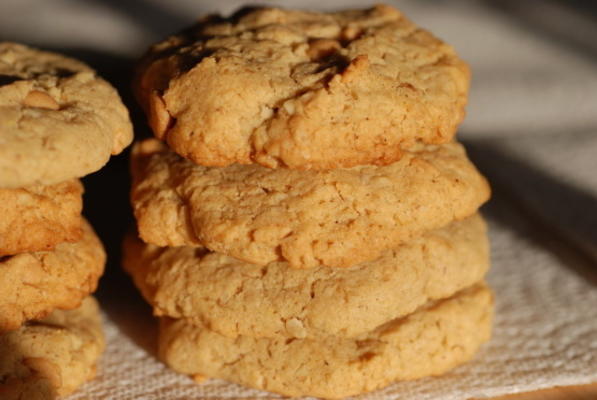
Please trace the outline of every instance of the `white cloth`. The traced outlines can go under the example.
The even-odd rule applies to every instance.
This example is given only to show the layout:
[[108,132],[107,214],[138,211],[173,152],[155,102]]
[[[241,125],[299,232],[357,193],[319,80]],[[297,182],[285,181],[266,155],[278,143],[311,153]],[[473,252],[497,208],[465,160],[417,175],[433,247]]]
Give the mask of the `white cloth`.
[[[459,132],[473,159],[489,177],[495,190],[493,201],[484,210],[490,221],[493,267],[488,279],[496,294],[497,310],[493,338],[473,361],[442,377],[400,383],[362,397],[374,399],[450,400],[488,397],[543,388],[597,382],[597,144],[597,48],[594,25],[580,13],[561,2],[545,2],[405,1],[395,2],[412,19],[455,46],[472,67],[473,81],[467,119]],[[1,0],[0,5],[0,37],[79,55],[101,71],[109,71],[122,93],[127,91],[125,70],[150,43],[190,22],[193,16],[209,11],[231,12],[242,4],[239,0],[202,1],[147,1]],[[97,378],[67,400],[182,399],[278,397],[212,379],[199,386],[187,377],[173,373],[155,359],[155,323],[131,285],[115,278],[117,265],[112,265],[101,291],[109,346],[100,364]],[[339,1],[275,1],[282,6],[325,9],[365,6],[368,2],[353,0]]]

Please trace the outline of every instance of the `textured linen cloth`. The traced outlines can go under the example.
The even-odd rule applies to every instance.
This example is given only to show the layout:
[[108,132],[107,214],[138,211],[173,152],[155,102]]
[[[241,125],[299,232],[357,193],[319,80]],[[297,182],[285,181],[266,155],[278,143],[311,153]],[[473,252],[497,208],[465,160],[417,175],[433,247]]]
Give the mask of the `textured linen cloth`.
[[[495,196],[483,210],[489,220],[493,264],[488,281],[495,291],[497,308],[493,337],[473,361],[444,376],[397,384],[360,397],[375,399],[417,399],[450,400],[487,397],[551,387],[597,382],[597,55],[595,7],[580,9],[581,2],[531,1],[412,1],[392,2],[416,22],[455,46],[461,56],[472,65],[473,81],[467,118],[459,133],[474,160],[491,181]],[[67,400],[274,398],[278,396],[211,379],[199,386],[188,377],[174,373],[155,359],[156,326],[150,311],[118,266],[120,239],[130,220],[127,202],[126,158],[118,156],[102,171],[86,179],[86,212],[106,244],[111,258],[98,295],[104,309],[108,348],[100,363],[97,378]],[[195,15],[215,11],[230,13],[244,3],[239,1],[163,1],[1,0],[0,5],[0,37],[63,52],[85,60],[118,87],[140,128],[144,124],[129,95],[130,66],[147,45],[190,23]],[[282,6],[325,10],[367,6],[367,1],[271,1]]]

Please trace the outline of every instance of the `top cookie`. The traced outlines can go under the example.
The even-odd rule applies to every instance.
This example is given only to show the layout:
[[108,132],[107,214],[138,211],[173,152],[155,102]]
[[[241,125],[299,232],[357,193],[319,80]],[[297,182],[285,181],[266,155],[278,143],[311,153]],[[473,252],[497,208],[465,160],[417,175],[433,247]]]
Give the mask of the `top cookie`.
[[317,13],[266,8],[242,10],[226,20],[216,16],[207,16],[190,28],[152,47],[140,63],[134,88],[156,136],[167,141],[175,151],[199,164],[210,166],[226,166],[233,163],[258,163],[271,168],[326,169],[367,164],[387,165],[400,158],[401,150],[420,140],[427,143],[444,143],[450,141],[463,117],[469,82],[469,69],[452,48],[412,23],[397,10],[388,6],[377,6],[371,9],[330,13]]
[[48,185],[86,175],[99,169],[106,163],[111,154],[117,154],[132,141],[132,127],[127,110],[113,87],[95,74],[93,70],[79,61],[53,53],[33,49],[14,43],[0,42],[0,188],[14,188],[37,184]]

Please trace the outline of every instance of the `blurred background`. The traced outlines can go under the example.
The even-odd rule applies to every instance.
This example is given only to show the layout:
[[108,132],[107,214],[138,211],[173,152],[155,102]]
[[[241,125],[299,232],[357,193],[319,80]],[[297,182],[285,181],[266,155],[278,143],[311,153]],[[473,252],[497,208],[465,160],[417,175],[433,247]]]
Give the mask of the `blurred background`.
[[[534,227],[524,235],[532,235],[540,246],[557,255],[563,264],[597,286],[597,2],[587,1],[526,0],[477,1],[473,0],[404,0],[391,2],[418,24],[454,46],[471,67],[473,78],[466,119],[459,130],[459,137],[466,145],[472,158],[492,183],[494,197],[484,211],[492,223],[518,231],[522,220]],[[238,0],[0,0],[0,40],[10,40],[61,52],[82,59],[118,88],[132,115],[138,135],[146,134],[147,128],[139,110],[132,100],[129,84],[134,62],[150,44],[190,24],[199,15],[210,12],[229,14],[248,2]],[[144,307],[119,267],[121,237],[132,222],[128,202],[127,153],[113,159],[103,170],[86,178],[85,212],[108,247],[110,262],[98,294],[105,304],[117,299],[121,308],[123,298]],[[280,1],[251,1],[253,5],[271,5],[320,10],[366,6],[375,2],[359,0],[324,1],[308,0]],[[122,289],[115,297],[115,288]]]

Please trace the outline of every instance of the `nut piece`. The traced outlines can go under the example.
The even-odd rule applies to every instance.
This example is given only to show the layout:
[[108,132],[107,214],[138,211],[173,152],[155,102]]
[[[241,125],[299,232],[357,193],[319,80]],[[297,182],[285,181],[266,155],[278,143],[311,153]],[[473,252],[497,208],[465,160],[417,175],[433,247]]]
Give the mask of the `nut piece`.
[[362,29],[356,26],[352,25],[349,25],[343,29],[341,33],[341,39],[345,41],[352,41],[354,40],[362,34]]
[[21,103],[25,106],[39,108],[54,110],[59,110],[60,106],[51,96],[44,92],[36,90],[33,90],[27,94]]
[[294,337],[300,339],[304,339],[307,335],[306,329],[305,328],[301,320],[297,318],[292,318],[287,321],[286,321],[285,325],[288,332],[289,333]]
[[341,47],[339,43],[335,40],[331,39],[318,39],[310,41],[309,45],[309,49],[307,50],[307,54],[310,59],[314,61],[327,57],[338,51]]

